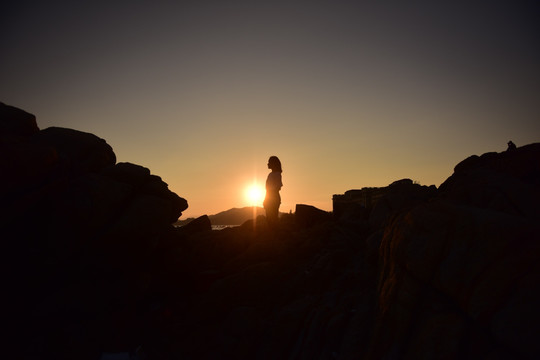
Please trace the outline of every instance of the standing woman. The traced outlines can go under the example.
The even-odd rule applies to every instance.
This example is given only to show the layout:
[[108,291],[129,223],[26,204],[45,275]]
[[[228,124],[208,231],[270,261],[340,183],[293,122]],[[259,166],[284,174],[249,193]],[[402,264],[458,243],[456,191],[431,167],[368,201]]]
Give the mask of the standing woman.
[[266,181],[266,195],[263,203],[266,213],[267,220],[270,226],[273,227],[277,225],[278,219],[279,208],[281,201],[279,192],[282,186],[282,176],[281,178],[282,169],[280,160],[275,156],[271,156],[268,161],[268,168],[273,171],[269,174]]

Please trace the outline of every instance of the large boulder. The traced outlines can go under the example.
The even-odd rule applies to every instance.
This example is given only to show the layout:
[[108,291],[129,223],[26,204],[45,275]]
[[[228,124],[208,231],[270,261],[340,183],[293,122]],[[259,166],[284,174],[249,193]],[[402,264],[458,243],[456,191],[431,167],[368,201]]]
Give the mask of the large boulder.
[[39,132],[34,135],[32,142],[40,145],[53,147],[56,151],[63,166],[80,172],[97,171],[116,163],[116,157],[111,146],[106,143],[106,141],[92,134],[71,129],[55,127],[50,127]]
[[304,204],[297,204],[295,211],[295,220],[296,224],[302,227],[308,227],[328,221],[330,221],[332,218],[331,214],[323,210],[317,208],[313,206]]
[[401,179],[392,183],[385,187],[368,187],[357,190],[350,190],[342,194],[333,195],[333,212],[335,217],[342,222],[351,222],[364,223],[368,222],[373,229],[379,229],[385,226],[393,216],[428,200],[437,194],[437,188],[433,185],[429,186],[425,186],[415,183],[410,179]]
[[454,172],[439,188],[441,197],[476,207],[487,208],[519,216],[536,217],[540,215],[540,208],[536,200],[538,196],[540,184],[540,142],[520,147],[515,150],[498,153],[487,153],[481,156],[471,156],[460,163],[455,167]]
[[187,234],[189,235],[212,230],[212,225],[210,220],[207,215],[203,215],[189,222],[188,224],[184,225],[178,229],[181,234]]
[[0,138],[5,138],[11,136],[29,136],[39,131],[39,129],[37,125],[35,116],[25,111],[12,106],[10,106],[0,102]]
[[369,218],[370,225],[374,228],[378,228],[383,226],[394,215],[411,208],[421,203],[425,202],[436,194],[437,190],[435,186],[424,186],[414,183],[409,179],[403,179],[394,182],[387,187],[382,189],[381,194],[370,213]]
[[[41,146],[31,143],[32,136],[39,132],[35,116],[22,110],[12,106],[6,105],[0,102],[0,172],[2,175],[0,178],[0,199],[4,206],[10,201],[7,199],[17,188],[26,186],[41,179],[54,165],[57,160],[57,154],[53,148]],[[0,217],[6,214],[0,213]]]
[[[6,266],[10,274],[6,282],[10,314],[5,324],[15,339],[13,345],[23,352],[20,357],[50,358],[77,357],[87,353],[87,358],[110,342],[118,344],[117,336],[131,337],[134,331],[140,331],[142,321],[129,305],[147,298],[158,274],[162,274],[162,257],[175,243],[168,240],[174,231],[172,225],[188,206],[187,201],[169,190],[166,183],[147,168],[129,163],[116,164],[116,157],[112,148],[102,139],[92,134],[70,129],[54,127],[39,131],[34,116],[16,108],[0,104],[0,169],[2,176],[0,187],[0,237],[3,241]],[[130,325],[117,319],[120,315],[129,318]]]
[[509,153],[495,153],[469,158],[456,167],[455,173],[440,187],[440,194],[434,199],[399,214],[385,230],[379,252],[378,315],[369,358],[432,358],[444,353],[447,358],[539,358],[540,350],[536,337],[540,330],[540,318],[536,310],[540,297],[540,266],[540,217],[536,208],[540,200],[539,184],[540,148],[536,143]]
[[116,181],[130,186],[139,193],[161,198],[167,201],[168,212],[165,216],[166,221],[170,224],[175,222],[180,217],[182,213],[188,206],[187,201],[169,190],[167,184],[158,176],[150,174],[150,170],[141,166],[129,163],[119,163],[114,166],[105,169],[100,173]]

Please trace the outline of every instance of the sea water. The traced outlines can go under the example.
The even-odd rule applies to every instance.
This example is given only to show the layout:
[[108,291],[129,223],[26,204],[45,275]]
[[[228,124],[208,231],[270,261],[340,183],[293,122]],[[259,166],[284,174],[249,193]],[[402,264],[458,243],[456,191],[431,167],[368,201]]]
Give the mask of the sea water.
[[222,230],[226,228],[230,228],[240,226],[238,225],[212,225],[212,230]]
[[[226,228],[231,228],[241,226],[239,225],[211,225],[211,229],[214,230],[222,230]],[[178,228],[179,228],[186,225],[173,225]]]

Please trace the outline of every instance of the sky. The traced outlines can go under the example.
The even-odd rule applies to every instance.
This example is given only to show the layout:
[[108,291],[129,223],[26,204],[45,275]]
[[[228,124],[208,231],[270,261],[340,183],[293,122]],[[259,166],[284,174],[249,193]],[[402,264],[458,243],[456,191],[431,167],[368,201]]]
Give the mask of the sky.
[[536,1],[282,1],[136,1],[18,1],[3,7],[0,18],[0,101],[35,114],[40,130],[54,125],[92,133],[106,140],[114,149],[118,162],[129,162],[145,166],[167,183],[170,189],[188,201],[189,207],[180,218],[213,214],[235,207],[263,204],[246,198],[245,189],[253,183],[263,186],[268,173],[267,158],[277,155],[283,164],[282,212],[294,211],[296,204],[309,204],[325,210],[332,210],[332,195],[364,187],[386,186],[398,179],[409,178],[421,184],[438,186],[452,174],[455,165],[470,155],[504,151],[510,139],[518,146],[540,141],[540,4]]

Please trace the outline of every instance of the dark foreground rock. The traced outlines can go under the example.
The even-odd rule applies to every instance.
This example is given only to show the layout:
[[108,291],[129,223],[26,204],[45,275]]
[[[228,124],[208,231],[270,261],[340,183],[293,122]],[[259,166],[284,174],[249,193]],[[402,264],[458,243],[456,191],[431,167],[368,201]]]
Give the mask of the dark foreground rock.
[[310,205],[301,204],[297,204],[295,208],[295,220],[297,224],[303,227],[309,227],[314,225],[323,223],[331,219],[331,214],[327,212]]
[[[13,338],[12,343],[22,358],[97,358],[101,347],[124,338],[121,330],[134,320],[128,309],[133,300],[146,296],[149,270],[152,265],[152,254],[159,252],[160,239],[172,231],[171,225],[187,207],[187,201],[168,190],[167,184],[144,167],[127,163],[116,164],[116,157],[111,147],[102,139],[92,134],[61,128],[38,129],[34,116],[16,108],[0,104],[0,165],[2,174],[0,186],[0,238],[2,239],[6,280],[5,295],[8,305],[5,327]],[[126,323],[116,326],[122,317],[126,317]]]
[[[279,228],[270,230],[263,215],[238,227],[212,232],[206,215],[184,229],[169,226],[188,204],[167,189],[166,184],[143,167],[131,164],[115,164],[108,145],[94,135],[54,129],[54,141],[36,141],[40,130],[5,131],[17,128],[12,121],[2,129],[2,163],[11,175],[3,178],[1,231],[7,268],[6,295],[9,315],[3,326],[8,329],[19,358],[98,359],[111,355],[155,359],[353,359],[450,358],[539,359],[537,336],[540,332],[537,304],[540,300],[540,223],[538,207],[540,200],[540,144],[531,144],[507,153],[490,153],[465,159],[439,189],[401,180],[383,188],[352,191],[339,198],[342,206],[332,216],[311,206],[299,206],[295,215],[282,215]],[[16,111],[17,116],[31,124],[33,117]],[[32,159],[32,167],[12,159]],[[62,139],[83,136],[85,141]],[[64,150],[71,143],[75,151]]]
[[[183,261],[194,278],[188,304],[183,301],[178,314],[171,353],[180,358],[290,358],[313,359],[450,358],[534,359],[540,355],[536,334],[540,333],[540,319],[535,311],[540,297],[540,220],[531,204],[539,201],[540,143],[516,149],[508,163],[506,153],[497,154],[487,163],[480,162],[463,174],[459,168],[439,190],[414,184],[406,179],[380,189],[378,200],[384,201],[386,215],[382,221],[372,221],[377,204],[376,200],[361,212],[354,206],[344,209],[338,221],[288,222],[278,233],[260,232],[252,225],[187,240]],[[493,195],[482,194],[481,190],[495,193],[504,201],[493,201]],[[464,188],[475,189],[474,194],[464,195]]]

